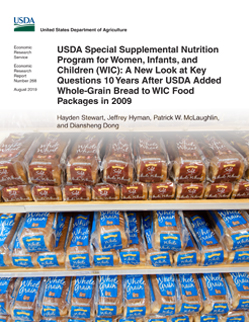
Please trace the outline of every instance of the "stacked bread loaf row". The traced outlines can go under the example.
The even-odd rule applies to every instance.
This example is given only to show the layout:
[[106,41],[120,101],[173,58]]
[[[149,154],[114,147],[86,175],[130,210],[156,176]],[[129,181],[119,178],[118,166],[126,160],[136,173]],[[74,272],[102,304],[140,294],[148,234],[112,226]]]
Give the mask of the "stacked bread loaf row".
[[28,277],[16,279],[0,278],[0,284],[2,285],[0,298],[2,315],[10,315],[13,320],[26,321],[38,321],[42,319],[70,318],[75,319],[92,319],[96,317],[111,318],[141,319],[145,318],[165,318],[171,321],[177,321],[172,319],[177,317],[180,322],[186,315],[191,320],[199,321],[201,315],[226,318],[225,317],[238,314],[242,315],[249,310],[249,278],[248,273],[230,273],[224,274],[215,273],[211,274],[192,274],[170,275],[163,274],[155,275],[129,275],[125,276],[107,275],[97,277],[91,276],[59,277],[50,277],[46,278],[36,277]]
[[[138,134],[134,138],[126,134],[116,134],[104,140],[100,135],[86,134],[74,135],[56,134],[51,133],[47,134],[11,134],[0,144],[0,185],[6,187],[3,191],[3,199],[7,201],[50,200],[62,200],[60,185],[65,184],[75,186],[76,190],[70,190],[70,186],[64,190],[65,198],[70,199],[70,195],[78,195],[79,200],[89,200],[90,196],[89,188],[85,190],[79,197],[80,186],[94,186],[102,181],[104,184],[123,185],[121,189],[122,199],[136,199],[136,190],[138,199],[147,197],[146,183],[149,184],[149,194],[151,199],[157,199],[158,189],[164,189],[164,193],[161,193],[161,199],[174,197],[173,187],[164,188],[170,184],[169,179],[178,184],[177,191],[177,198],[201,198],[205,194],[205,198],[229,198],[233,191],[232,183],[238,182],[243,178],[248,179],[247,148],[247,142],[244,133],[237,134],[235,142],[230,140],[233,146],[226,140],[218,135],[210,134],[194,136],[176,134],[166,137],[150,134]],[[119,190],[109,186],[109,196],[106,190],[93,189],[93,199],[113,199],[113,195],[118,199],[120,194]],[[245,197],[247,181],[234,188],[234,197]],[[25,185],[29,183],[35,185],[32,189],[32,193],[28,186],[21,188],[16,186]]]
[[155,211],[151,213],[108,211],[103,212],[66,214],[60,213],[29,213],[23,216],[19,214],[8,214],[0,216],[0,232],[1,242],[0,253],[0,267],[29,268],[48,268],[65,267],[69,269],[85,269],[91,267],[109,267],[123,265],[151,265],[155,267],[179,266],[177,267],[198,265],[207,266],[221,264],[236,264],[249,262],[249,217],[247,212],[243,211],[178,212],[174,211]]

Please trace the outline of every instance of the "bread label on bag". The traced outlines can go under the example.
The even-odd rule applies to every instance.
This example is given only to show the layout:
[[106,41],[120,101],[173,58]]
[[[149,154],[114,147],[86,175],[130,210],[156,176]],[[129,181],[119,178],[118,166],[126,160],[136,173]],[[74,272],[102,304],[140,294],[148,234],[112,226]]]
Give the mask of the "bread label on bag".
[[117,307],[116,306],[108,305],[98,305],[98,315],[101,316],[115,316],[117,311]]
[[30,255],[20,256],[14,256],[13,254],[12,259],[13,266],[18,267],[34,267],[33,262],[32,264],[32,259]]
[[174,315],[175,313],[175,304],[171,303],[173,304],[162,304],[160,309],[158,313],[159,314],[166,316],[170,315]]
[[[103,318],[95,318],[95,322],[112,322],[112,319],[110,318],[105,318],[101,317]],[[71,320],[73,321],[68,320],[68,322],[82,322],[82,320]],[[84,322],[86,322],[85,320]]]
[[193,276],[192,274],[179,274],[179,278],[181,285],[182,295],[188,297],[198,296],[198,291],[197,291]]
[[90,299],[92,296],[93,287],[94,283],[94,279],[93,276],[83,276],[81,277],[79,276],[75,278],[75,285],[73,291],[73,297],[76,298],[81,298]]
[[[187,316],[179,316],[181,317],[177,316],[179,317],[173,317],[171,320],[171,322],[188,322],[193,321]],[[215,322],[214,320],[213,322]]]
[[180,254],[180,252],[177,256],[177,266],[187,266],[196,265],[197,263],[197,256],[196,252],[188,252],[184,254]]
[[207,316],[203,315],[204,316],[200,316],[200,322],[218,322],[218,318],[219,319],[217,315],[216,316],[214,315]]
[[181,243],[180,234],[177,234],[170,233],[166,234],[160,234],[160,250],[162,251],[167,250],[180,251],[181,249]]
[[223,211],[217,211],[224,221],[226,225],[228,228],[232,228],[238,226],[243,225],[248,223],[244,218],[239,211],[227,210]]
[[48,212],[44,212],[42,213],[28,213],[26,216],[25,221],[24,228],[30,229],[37,228],[45,228],[46,226],[49,214]]
[[160,318],[156,319],[148,319],[148,322],[167,322],[167,319],[165,318]]
[[118,290],[118,278],[115,274],[114,276],[101,276],[100,278],[99,287],[100,297],[113,298],[117,298]]
[[33,321],[33,319],[34,311],[32,310],[16,309],[14,309],[13,312],[13,316],[16,318],[21,319],[25,321]]
[[0,254],[0,267],[5,267],[6,266],[4,262],[4,259],[3,254]]
[[23,278],[16,298],[16,301],[27,302],[33,303],[35,299],[40,285],[41,279],[40,277],[35,277],[31,278]]
[[0,246],[1,248],[4,244],[6,239],[15,223],[16,214],[11,214],[9,215],[5,214],[0,216],[1,233],[0,236]]
[[47,317],[60,317],[60,313],[59,308],[60,307],[54,306],[43,305],[42,308],[42,316]]
[[118,226],[120,225],[119,216],[119,211],[102,211],[100,214],[100,225],[103,226]]
[[143,275],[127,275],[126,280],[126,284],[127,300],[136,299],[144,299],[145,297],[145,292]]
[[114,262],[113,255],[94,255],[94,265],[97,266],[114,266]]
[[84,253],[80,254],[76,253],[78,254],[69,255],[69,259],[71,268],[74,269],[89,268],[90,266],[90,262],[89,255],[88,253]]
[[92,171],[92,166],[85,164],[83,159],[82,164],[73,165],[70,166],[70,171],[73,185],[74,184],[85,183],[89,184],[93,184]]
[[140,263],[140,252],[138,251],[129,251],[123,252],[125,251],[120,251],[120,255],[121,263],[125,265],[139,265]]
[[56,298],[61,298],[61,296],[65,281],[65,277],[49,277],[47,282],[46,284],[45,293],[45,297]]
[[86,306],[82,307],[78,306],[71,306],[71,311],[70,315],[74,318],[90,318],[90,314],[91,308],[90,306]]
[[203,274],[210,297],[211,296],[226,295],[226,289],[223,281],[220,274],[218,273],[213,273],[211,274]]
[[[83,319],[78,319],[80,320],[76,319],[70,319],[69,317],[68,322],[87,322],[87,321]],[[102,321],[103,322],[112,322],[112,319],[104,319],[104,321]],[[50,320],[50,322],[57,322],[56,320],[52,321],[54,320]],[[47,322],[46,320],[42,321],[41,319],[40,322]],[[102,318],[98,319],[99,322],[100,322],[101,319]],[[97,322],[97,317],[95,320],[95,322]],[[111,321],[108,321],[109,320]]]
[[[230,273],[231,276],[236,287],[239,292],[248,292],[247,297],[249,294],[249,278],[248,273]],[[249,306],[249,301],[248,304]]]
[[56,242],[55,247],[58,247],[59,242],[62,235],[62,232],[65,225],[66,217],[67,216],[64,216],[61,212],[58,216],[56,230]]
[[138,233],[138,227],[137,218],[137,214],[132,212],[128,212],[127,214],[129,226],[130,236],[130,244],[139,244]]
[[245,317],[241,315],[242,316],[238,316],[234,317],[233,316],[231,317],[227,317],[226,322],[246,322],[245,319]]
[[249,251],[236,251],[234,257],[233,262],[232,260],[232,264],[234,263],[238,263],[249,262]]
[[131,307],[127,306],[127,317],[144,317],[146,313],[146,307],[144,306],[138,307],[134,306],[136,307]]
[[4,200],[9,202],[12,201],[29,201],[30,199],[31,198],[27,197],[24,191],[24,186],[18,185],[20,186],[10,187],[4,187],[2,191],[2,196]]
[[118,249],[122,249],[123,246],[122,243],[121,233],[118,231],[109,233],[102,234],[100,235],[100,239],[103,252],[115,249],[118,250]]
[[39,235],[31,237],[27,236],[23,237],[23,243],[28,252],[43,252],[48,251],[48,250],[45,244],[44,236],[42,235]]
[[224,259],[224,254],[223,250],[219,251],[213,252],[208,252],[204,254],[204,266],[215,265],[222,263],[223,263]]
[[232,250],[240,249],[249,246],[249,231],[245,233],[242,233],[231,235],[231,237],[233,241],[233,246]]
[[74,223],[73,226],[72,235],[73,235],[71,240],[70,247],[84,246],[88,246],[89,242],[89,238],[90,232],[89,227],[90,219],[90,215],[88,214],[79,214],[81,215],[77,215],[74,219]]
[[175,218],[175,211],[171,211],[171,210],[169,211],[157,211],[158,223],[160,227],[175,227],[177,226]]
[[37,259],[38,264],[43,268],[50,267],[59,267],[58,260],[57,261],[57,256],[54,254],[49,254],[51,253],[44,255],[39,255]]
[[162,252],[161,254],[151,255],[150,258],[151,262],[154,267],[167,266],[171,266],[171,264],[170,257],[168,252]]
[[168,182],[164,183],[153,183],[151,184],[152,196],[152,200],[155,199],[172,199],[174,196],[174,184],[171,182]]

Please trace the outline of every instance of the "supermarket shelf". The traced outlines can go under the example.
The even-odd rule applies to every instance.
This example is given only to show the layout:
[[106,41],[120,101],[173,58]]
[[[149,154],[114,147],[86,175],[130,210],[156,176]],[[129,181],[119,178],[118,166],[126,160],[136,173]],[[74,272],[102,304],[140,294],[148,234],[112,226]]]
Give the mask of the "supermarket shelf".
[[204,273],[211,273],[242,272],[249,272],[249,264],[241,264],[239,265],[224,265],[208,266],[204,267],[200,266],[182,267],[157,268],[152,266],[121,266],[117,267],[97,268],[93,268],[77,270],[67,270],[63,268],[53,269],[31,269],[27,268],[21,269],[0,269],[0,277],[35,277],[58,276],[72,276],[95,275],[116,275],[139,274],[171,274]]
[[100,201],[78,202],[68,202],[64,201],[58,202],[45,202],[15,203],[0,203],[0,213],[15,212],[19,212],[23,213],[27,212],[52,211],[56,212],[61,211],[65,212],[78,211],[99,211],[104,210],[109,211],[114,210],[127,211],[134,210],[132,211],[147,210],[214,210],[221,209],[226,210],[249,209],[249,199],[207,200],[204,199],[200,200],[161,200],[159,201],[155,200],[133,201],[122,200],[118,201]]

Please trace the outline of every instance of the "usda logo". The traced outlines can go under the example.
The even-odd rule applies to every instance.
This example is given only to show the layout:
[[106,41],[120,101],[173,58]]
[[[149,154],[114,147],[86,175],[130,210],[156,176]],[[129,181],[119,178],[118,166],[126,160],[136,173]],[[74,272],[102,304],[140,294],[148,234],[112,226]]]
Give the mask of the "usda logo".
[[35,23],[33,18],[25,17],[15,17],[14,20],[14,32],[31,32],[35,31]]

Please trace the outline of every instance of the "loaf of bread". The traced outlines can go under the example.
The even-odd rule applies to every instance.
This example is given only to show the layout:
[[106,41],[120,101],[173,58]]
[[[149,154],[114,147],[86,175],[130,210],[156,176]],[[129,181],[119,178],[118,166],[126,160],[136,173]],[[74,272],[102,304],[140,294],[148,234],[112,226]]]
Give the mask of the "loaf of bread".
[[91,187],[90,186],[76,185],[65,185],[63,188],[63,200],[66,201],[90,201],[92,197],[91,191]]
[[185,217],[187,225],[196,242],[201,254],[201,258],[200,265],[204,266],[215,265],[227,262],[228,255],[223,245],[219,240],[218,236],[216,234],[214,229],[209,221],[207,221],[208,215],[204,212],[184,212]]
[[179,286],[179,290],[181,295],[181,303],[179,311],[182,314],[195,314],[201,312],[203,305],[201,296],[201,292],[197,278],[195,274],[179,274],[178,277]]
[[99,178],[99,174],[100,154],[103,143],[103,141],[101,137],[97,135],[93,134],[86,135],[85,133],[81,133],[76,141],[73,146],[69,157],[67,163],[67,183],[72,184],[89,185],[93,185],[97,183]]
[[138,181],[143,182],[151,183],[152,182],[164,182],[167,177],[167,172],[168,158],[164,144],[163,140],[160,136],[156,136],[149,134],[143,133],[145,134],[139,134],[135,139],[135,147],[136,163],[137,177]]
[[143,317],[151,313],[150,298],[150,292],[149,287],[148,280],[146,275],[127,275],[125,278],[125,292],[124,297],[125,301],[124,312],[124,317],[131,318],[136,318]]
[[96,221],[96,229],[92,236],[93,245],[94,245],[96,249],[105,252],[112,250],[117,250],[127,248],[129,244],[129,236],[128,231],[126,227],[127,219],[126,215],[122,212],[116,211],[103,211],[98,213],[98,217]]
[[70,232],[66,249],[66,268],[72,269],[76,269],[87,268],[92,266],[92,253],[90,243],[90,232],[91,228],[90,215],[90,214],[84,213],[78,214],[71,218]]
[[33,151],[36,146],[36,142],[37,134],[10,134],[0,145],[0,186],[22,185],[28,183],[28,179],[26,173],[26,167],[32,156]]
[[66,317],[68,314],[69,305],[68,300],[70,290],[69,286],[70,286],[71,277],[48,277],[46,281],[44,297],[43,297],[41,309],[41,315],[44,317]]
[[53,252],[49,252],[39,253],[37,256],[37,262],[41,268],[58,267],[65,267],[65,245],[71,216],[66,214],[60,213],[58,215],[56,229],[56,236],[55,247]]
[[92,200],[119,200],[120,198],[120,189],[118,185],[110,184],[98,184],[92,187]]
[[57,214],[53,213],[44,212],[42,213],[30,213],[26,214],[24,224],[19,236],[20,244],[23,250],[27,252],[36,252],[53,251],[55,244],[55,240],[56,236],[55,234],[57,219]]
[[245,273],[225,273],[224,275],[230,291],[232,300],[232,309],[238,311],[249,310],[249,276],[247,272],[243,272]]
[[35,202],[36,201],[61,201],[63,200],[62,196],[61,187],[59,186],[45,186],[35,185],[37,186],[33,186],[31,192],[32,192],[32,196]]
[[103,180],[108,183],[121,184],[131,184],[134,178],[134,163],[132,149],[132,145],[130,137],[127,135],[119,133],[120,134],[113,135],[107,144],[106,148],[106,152],[102,163],[103,173]]
[[229,252],[228,260],[227,263],[230,264],[248,263],[249,263],[249,247],[247,247],[240,250],[236,250]]
[[176,199],[178,200],[197,199],[203,199],[205,189],[205,185],[202,183],[185,183],[181,184],[178,184],[176,190]]
[[183,251],[176,252],[173,256],[174,260],[174,264],[177,266],[186,266],[199,265],[199,264],[201,260],[201,255],[199,251],[192,235],[189,230],[186,231],[187,235],[187,241],[185,250]]
[[176,290],[176,285],[175,276],[170,274],[166,275],[166,274],[160,274],[155,275],[148,276],[151,283],[151,297],[152,301],[151,306],[151,313],[156,315],[167,316],[174,315],[179,312],[179,306],[177,301]]
[[120,256],[120,260],[123,265],[136,265],[145,264],[146,262],[146,254],[145,250],[144,239],[142,238],[141,225],[141,214],[139,213],[129,211],[127,214],[129,227],[130,243],[128,247],[120,250],[119,254]]
[[175,195],[176,187],[174,183],[170,181],[165,181],[167,182],[159,183],[151,183],[149,186],[148,195],[148,199],[153,200],[158,200],[163,199],[161,200],[170,199],[174,199]]
[[237,151],[225,140],[219,136],[211,133],[204,135],[198,135],[198,139],[200,147],[205,155],[209,162],[209,172],[208,176],[210,181],[215,183],[226,182],[233,182],[237,181],[241,179],[244,173],[245,166],[244,165],[244,159],[241,154]]
[[231,199],[240,199],[249,198],[249,181],[242,180],[236,183],[235,183],[232,194]]
[[123,312],[123,293],[122,280],[122,276],[113,275],[111,276],[107,276],[99,276],[98,291],[97,316],[102,317],[109,317],[121,315]]
[[167,139],[166,144],[169,155],[170,160],[172,164],[172,176],[175,182],[180,183],[201,183],[205,181],[206,177],[206,169],[207,163],[201,150],[196,140],[191,135],[187,135],[177,134]]
[[82,318],[86,319],[95,317],[95,292],[96,284],[94,276],[80,276],[76,277],[73,277],[72,282],[72,291],[71,304],[69,316],[72,318],[82,319]]
[[173,256],[171,252],[165,251],[157,251],[153,248],[152,241],[152,231],[151,227],[152,217],[150,213],[145,213],[143,217],[144,233],[146,246],[147,246],[147,263],[156,267],[168,266],[172,266],[173,262]]
[[33,201],[32,195],[31,192],[31,186],[29,185],[19,185],[17,186],[3,187],[2,192],[2,197],[5,202],[22,202]]
[[218,184],[214,183],[210,183],[207,185],[206,186],[204,195],[204,199],[228,199],[230,198],[233,191],[233,184],[228,182],[226,183]]
[[13,241],[15,237],[17,228],[19,224],[22,214],[18,213],[14,214],[15,213],[11,214],[4,214],[0,215],[0,267],[6,267],[10,266],[12,262],[11,260],[11,256],[10,245]]
[[31,321],[38,321],[40,316],[40,311],[38,305],[38,299],[39,293],[41,289],[42,279],[41,277],[25,277],[20,279],[13,305],[11,308],[11,313],[12,319],[16,320]]
[[67,149],[70,143],[70,140],[66,134],[50,133],[44,136],[41,143],[37,149],[29,165],[28,172],[29,178],[29,182],[33,184],[44,185],[59,185],[63,183],[63,179]]
[[216,232],[220,240],[222,240],[228,252],[229,251],[240,249],[245,247],[249,247],[249,218],[248,213],[244,211],[230,210],[220,210],[216,211],[209,211],[210,219],[213,223]]
[[139,182],[135,182],[129,185],[122,185],[121,188],[121,199],[124,200],[146,200],[148,195],[147,184],[145,183]]
[[3,277],[5,278],[0,278],[0,315],[10,315],[11,313],[12,297],[12,293],[14,289],[15,279],[16,278],[7,278]]
[[153,211],[153,248],[157,250],[163,251],[167,250],[168,251],[181,251],[184,247],[184,241],[181,222],[179,215],[176,211]]
[[228,294],[228,291],[222,276],[218,273],[212,273],[208,274],[197,275],[197,276],[202,293],[203,303],[203,307],[202,314],[225,314],[229,312],[230,306]]

